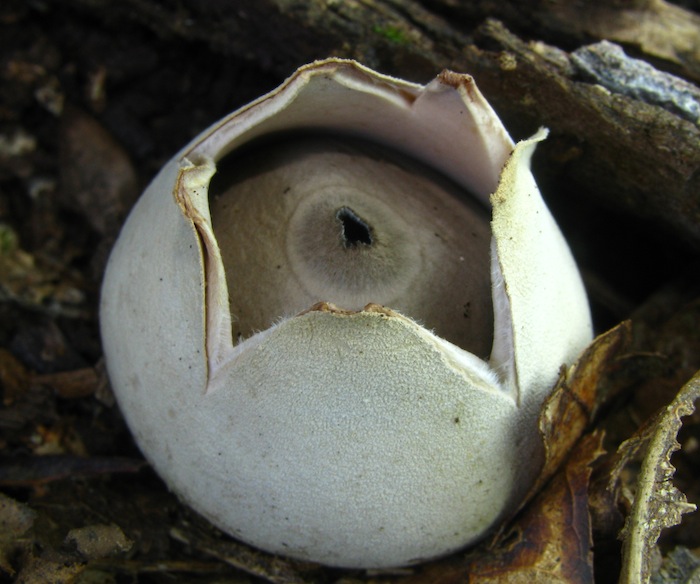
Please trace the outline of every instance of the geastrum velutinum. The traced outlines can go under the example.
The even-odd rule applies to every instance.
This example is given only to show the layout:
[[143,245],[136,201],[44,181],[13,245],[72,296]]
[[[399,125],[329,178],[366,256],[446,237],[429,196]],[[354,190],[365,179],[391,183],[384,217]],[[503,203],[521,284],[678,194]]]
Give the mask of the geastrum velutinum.
[[227,533],[270,552],[342,567],[385,567],[406,565],[448,553],[480,539],[516,506],[539,473],[544,451],[537,427],[537,415],[563,364],[571,364],[592,337],[586,295],[572,256],[533,179],[528,162],[544,131],[515,145],[469,76],[445,71],[426,87],[381,75],[354,62],[333,59],[304,66],[280,87],[202,132],[163,168],[133,210],[111,255],[102,290],[101,326],[108,371],[121,408],[143,453],[176,494]]

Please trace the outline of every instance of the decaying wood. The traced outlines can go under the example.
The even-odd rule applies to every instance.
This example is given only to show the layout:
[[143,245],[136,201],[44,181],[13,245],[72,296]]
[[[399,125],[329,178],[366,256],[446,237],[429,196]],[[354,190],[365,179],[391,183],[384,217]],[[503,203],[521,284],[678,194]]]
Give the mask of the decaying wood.
[[[660,223],[672,238],[678,236],[695,249],[700,247],[700,131],[698,122],[686,121],[658,106],[645,103],[581,80],[566,51],[555,48],[558,42],[568,50],[605,38],[625,44],[633,53],[690,79],[700,79],[700,16],[659,0],[609,3],[581,2],[459,2],[448,0],[432,2],[353,0],[346,2],[274,0],[202,3],[191,1],[154,3],[147,0],[129,0],[116,7],[103,0],[70,0],[64,3],[99,18],[102,14],[141,22],[159,34],[204,42],[214,50],[256,63],[262,69],[286,77],[297,65],[330,55],[353,58],[384,72],[425,83],[444,67],[471,73],[513,133],[522,135],[546,124],[553,132],[548,153],[549,172],[565,174],[571,191],[581,192],[623,212]],[[532,43],[522,39],[529,35],[539,40]],[[486,19],[494,15],[506,23]],[[563,156],[561,143],[568,145]]]
[[[632,314],[634,344],[609,345],[604,365],[580,372],[580,391],[569,392],[566,377],[550,405],[553,435],[573,416],[585,455],[566,458],[570,443],[563,439],[551,466],[561,468],[548,484],[541,506],[524,510],[537,525],[543,508],[563,511],[552,541],[575,543],[578,551],[557,567],[560,581],[574,581],[564,569],[582,557],[590,574],[589,523],[594,535],[595,578],[616,578],[622,556],[617,537],[636,484],[621,464],[611,473],[617,448],[700,367],[697,258],[700,251],[700,121],[629,93],[624,86],[604,88],[580,69],[572,53],[603,38],[621,45],[630,59],[640,59],[697,86],[700,76],[700,16],[661,0],[568,1],[564,0],[133,0],[48,0],[41,2],[5,0],[0,11],[0,137],[0,453],[1,486],[18,501],[0,498],[0,523],[8,525],[9,538],[0,533],[0,579],[21,571],[25,580],[46,578],[46,569],[153,575],[172,581],[189,581],[194,574],[239,578],[235,565],[270,581],[327,581],[338,577],[314,566],[278,564],[241,544],[229,547],[221,535],[189,515],[145,469],[105,386],[94,309],[104,256],[134,194],[185,141],[222,115],[271,88],[303,63],[330,56],[353,58],[380,71],[424,83],[445,68],[471,73],[514,137],[522,139],[544,124],[552,130],[535,159],[538,180],[584,271],[595,305],[615,306],[599,333]],[[103,533],[90,526],[118,525],[136,546],[128,558],[119,551],[88,561],[66,534]],[[415,570],[415,580],[465,581],[467,556],[458,555]],[[697,504],[697,451],[687,448],[673,455],[679,489]],[[560,551],[552,546],[520,570],[529,579]],[[697,549],[698,513],[684,516],[684,545]],[[607,454],[598,462],[590,488],[588,466],[600,446],[594,428],[605,430]],[[697,440],[700,417],[685,416],[679,442]],[[102,130],[76,125],[73,106],[78,106]],[[697,570],[697,559],[684,547],[667,559],[690,557],[688,571]],[[476,552],[487,570],[493,561],[486,541]],[[586,527],[578,541],[567,538],[571,525]],[[510,545],[533,543],[501,537],[501,553]],[[572,502],[560,503],[573,484],[579,488]],[[663,286],[681,279],[683,295]],[[651,515],[637,513],[633,529]],[[572,525],[565,513],[581,511]],[[126,151],[115,154],[114,137]],[[516,521],[514,534],[528,524]]]

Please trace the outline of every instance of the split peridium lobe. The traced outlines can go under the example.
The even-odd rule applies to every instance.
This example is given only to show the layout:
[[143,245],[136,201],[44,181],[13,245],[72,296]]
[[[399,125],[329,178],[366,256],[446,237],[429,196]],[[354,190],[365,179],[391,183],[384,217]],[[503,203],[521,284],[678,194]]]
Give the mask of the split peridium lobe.
[[173,193],[174,198],[185,218],[190,221],[198,248],[201,271],[201,284],[204,301],[202,305],[204,349],[206,355],[207,371],[207,383],[230,356],[233,346],[231,319],[228,303],[229,294],[220,250],[212,228],[208,197],[208,185],[216,170],[213,160],[206,158],[200,159],[196,165],[185,157],[181,163]]

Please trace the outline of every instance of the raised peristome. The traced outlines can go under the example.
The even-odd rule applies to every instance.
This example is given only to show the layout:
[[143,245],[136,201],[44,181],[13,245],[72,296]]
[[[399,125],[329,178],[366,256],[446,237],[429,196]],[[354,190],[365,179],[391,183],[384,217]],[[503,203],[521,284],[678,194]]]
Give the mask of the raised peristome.
[[283,316],[293,316],[319,301],[328,301],[347,309],[358,310],[370,302],[382,304],[410,316],[438,335],[479,356],[487,358],[491,349],[493,327],[489,265],[490,230],[486,211],[472,196],[410,158],[403,158],[367,142],[341,137],[295,135],[264,143],[251,151],[224,162],[224,170],[215,176],[210,189],[213,224],[227,277],[235,338],[246,338],[271,326]]

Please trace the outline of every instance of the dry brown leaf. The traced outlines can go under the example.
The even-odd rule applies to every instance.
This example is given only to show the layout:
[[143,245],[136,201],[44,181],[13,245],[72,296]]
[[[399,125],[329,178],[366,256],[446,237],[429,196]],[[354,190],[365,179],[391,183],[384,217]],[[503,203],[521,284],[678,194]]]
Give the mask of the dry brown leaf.
[[592,419],[596,411],[608,396],[609,390],[610,375],[618,366],[618,359],[630,343],[630,324],[625,322],[597,337],[582,354],[576,363],[561,375],[554,390],[544,404],[540,414],[539,425],[545,446],[545,464],[537,483],[533,486],[527,499],[535,495],[554,474],[563,462]]
[[682,424],[681,418],[692,413],[695,409],[694,402],[700,398],[700,372],[681,389],[676,398],[652,420],[641,428],[635,435],[620,446],[621,459],[618,468],[620,472],[623,465],[639,453],[643,453],[642,465],[637,481],[632,507],[621,536],[623,540],[623,562],[620,584],[644,583],[649,582],[652,574],[651,557],[660,534],[663,529],[680,523],[682,514],[696,510],[695,505],[688,503],[685,496],[670,482],[675,471],[670,461],[671,456],[679,447],[676,437]]
[[581,584],[593,582],[592,547],[591,527],[588,509],[588,486],[591,473],[591,465],[601,453],[602,433],[593,433],[584,437],[577,446],[567,464],[548,486],[527,508],[512,529],[499,535],[496,541],[489,545],[482,545],[458,561],[453,558],[432,564],[416,575],[405,580],[403,584],[450,584],[454,582],[481,584],[527,584],[538,583]]

